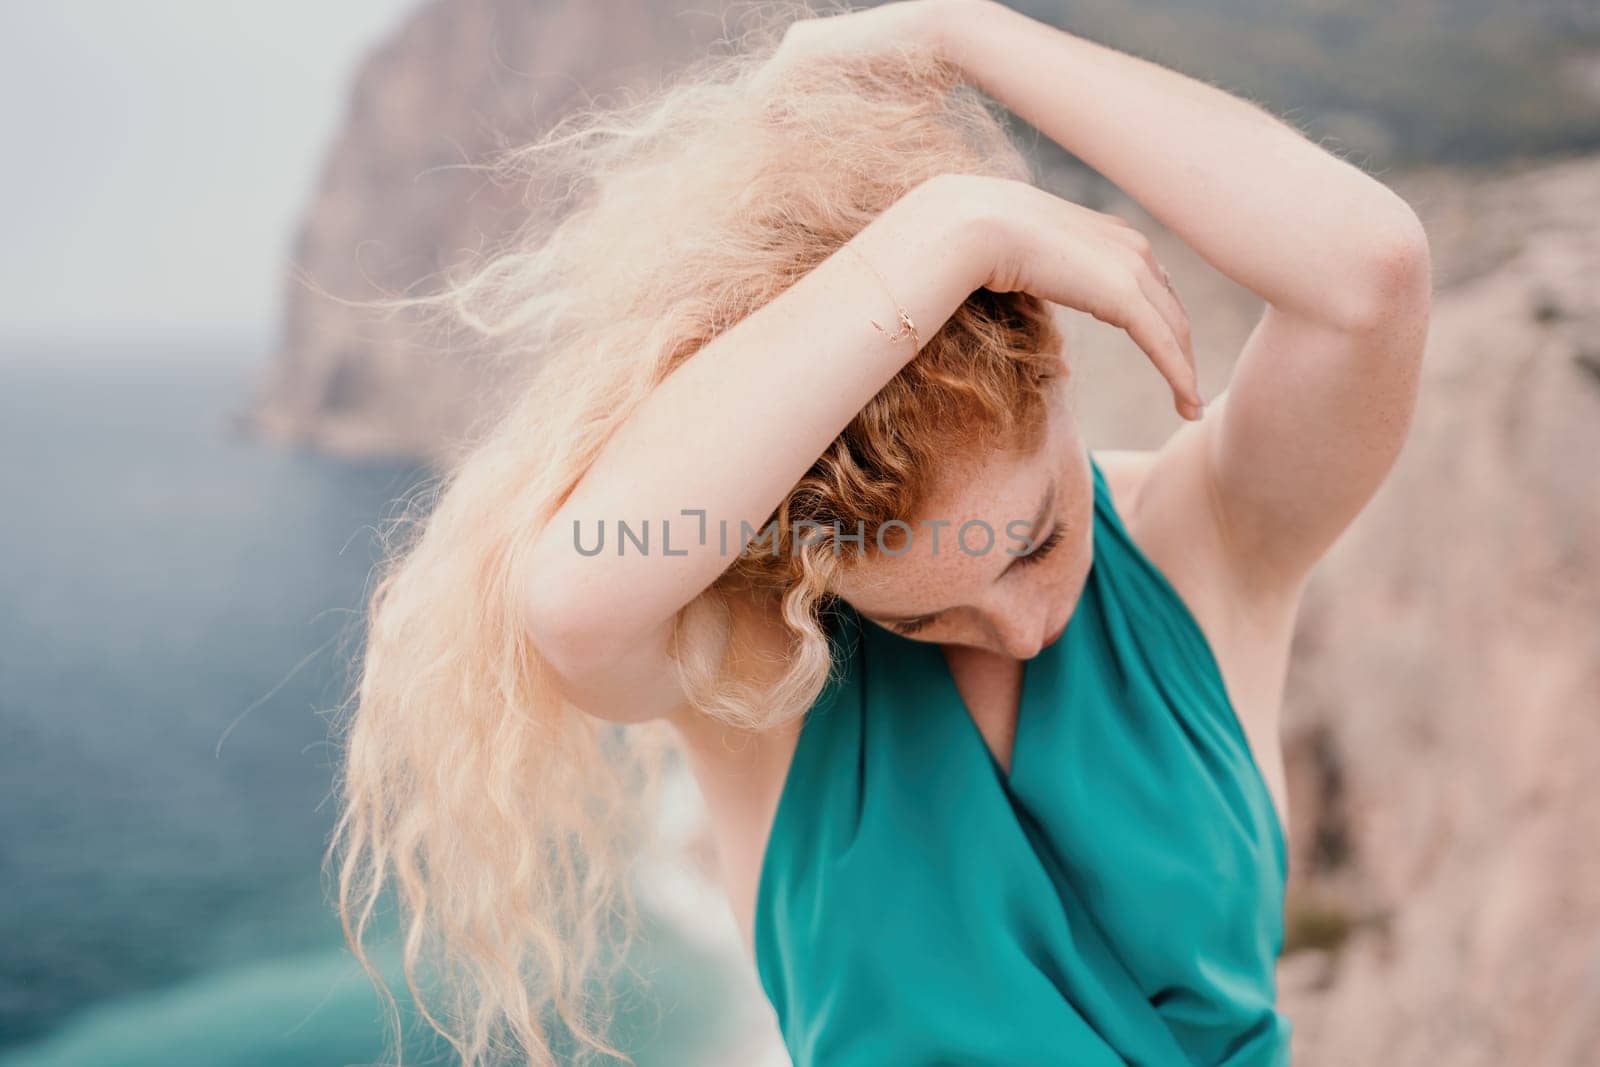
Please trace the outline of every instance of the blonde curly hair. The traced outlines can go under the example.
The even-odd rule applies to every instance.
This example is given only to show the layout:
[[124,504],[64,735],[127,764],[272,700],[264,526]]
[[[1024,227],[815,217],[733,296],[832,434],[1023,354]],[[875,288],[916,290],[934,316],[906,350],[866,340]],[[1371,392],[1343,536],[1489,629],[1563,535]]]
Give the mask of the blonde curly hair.
[[[628,877],[647,830],[641,796],[661,777],[663,750],[643,727],[615,728],[564,702],[521,624],[515,576],[535,536],[625,420],[656,385],[710,341],[785,290],[919,182],[945,172],[1032,178],[999,112],[936,53],[910,46],[855,60],[816,62],[756,81],[789,21],[814,13],[794,3],[769,8],[733,51],[704,58],[634,105],[576,111],[534,143],[503,154],[492,165],[560,209],[527,224],[430,295],[381,302],[466,327],[507,361],[530,364],[505,412],[463,447],[433,491],[391,522],[365,621],[364,647],[340,725],[339,815],[328,855],[337,872],[337,904],[350,945],[386,997],[396,1042],[401,1031],[395,1004],[365,946],[385,890],[393,890],[400,909],[405,979],[419,1011],[469,1067],[510,1059],[539,1064],[627,1055],[610,1044],[604,983],[635,916]],[[1030,446],[1042,439],[1051,383],[1062,376],[1061,338],[1048,307],[1030,296],[976,291],[926,343],[919,354],[861,410],[772,514],[786,553],[748,552],[678,616],[674,649],[685,689],[702,714],[756,729],[804,714],[833,669],[824,620],[835,578],[855,558],[823,540],[790,536],[798,522],[854,530],[914,514],[947,457],[991,445]],[[777,597],[798,651],[778,683],[758,690],[723,666],[731,595]]]

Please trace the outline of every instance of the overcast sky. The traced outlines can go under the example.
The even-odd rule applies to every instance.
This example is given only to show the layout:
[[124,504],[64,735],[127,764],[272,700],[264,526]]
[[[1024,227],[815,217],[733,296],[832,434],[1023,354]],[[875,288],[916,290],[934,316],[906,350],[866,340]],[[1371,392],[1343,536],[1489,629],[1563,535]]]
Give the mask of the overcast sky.
[[0,208],[0,332],[62,335],[176,331],[257,332],[274,329],[292,227],[345,107],[345,89],[364,50],[384,35],[416,0],[18,0],[0,4]]

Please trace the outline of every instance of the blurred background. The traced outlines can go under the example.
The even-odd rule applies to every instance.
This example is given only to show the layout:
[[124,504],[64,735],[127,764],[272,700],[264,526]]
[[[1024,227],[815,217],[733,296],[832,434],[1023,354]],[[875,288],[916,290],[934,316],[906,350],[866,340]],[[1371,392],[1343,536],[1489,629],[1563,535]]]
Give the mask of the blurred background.
[[[0,1065],[346,1065],[384,1056],[377,998],[343,947],[318,867],[332,816],[329,714],[347,693],[351,633],[375,556],[373,530],[450,451],[504,371],[409,328],[338,303],[411,288],[504,234],[536,206],[467,165],[540,132],[574,104],[646,90],[723,33],[720,0],[373,0],[245,2],[66,0],[0,6],[0,104],[8,151],[0,176],[6,240],[0,259],[0,1029]],[[1600,1064],[1600,331],[1600,8],[1591,0],[1076,0],[1014,7],[1245,94],[1397,189],[1431,232],[1437,291],[1423,397],[1396,472],[1314,576],[1296,638],[1287,695],[1293,881],[1280,983],[1301,1064]],[[711,879],[693,786],[681,782],[663,818],[667,857],[647,881],[648,924],[617,1035],[642,1064],[783,1064],[771,1019]],[[1017,124],[1053,190],[1143,223],[1191,309],[1206,388],[1218,391],[1260,307],[1070,158]],[[1081,418],[1091,447],[1154,447],[1178,425],[1162,385],[1126,339],[1080,317],[1072,322]],[[407,1058],[442,1051],[417,1031]]]

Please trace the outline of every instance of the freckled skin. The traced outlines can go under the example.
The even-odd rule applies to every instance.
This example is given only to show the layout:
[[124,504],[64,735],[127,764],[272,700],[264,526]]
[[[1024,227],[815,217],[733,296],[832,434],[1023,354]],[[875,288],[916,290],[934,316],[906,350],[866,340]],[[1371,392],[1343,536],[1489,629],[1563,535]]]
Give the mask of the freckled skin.
[[[997,452],[954,461],[938,477],[934,493],[911,523],[911,542],[902,554],[878,553],[854,567],[837,583],[837,592],[867,619],[913,639],[982,650],[1016,660],[1031,658],[1061,632],[1072,613],[1092,562],[1093,477],[1073,417],[1058,397],[1052,408],[1045,442],[1032,454]],[[1026,531],[1053,479],[1057,486],[1054,504],[1036,536],[1041,542],[1059,520],[1068,524],[1062,541],[1034,564],[1016,565],[1002,575],[1015,556],[1026,551]],[[920,616],[942,609],[937,618],[910,633],[882,620]],[[982,527],[970,528],[964,552],[957,537],[963,523],[978,519],[995,532],[992,545]]]

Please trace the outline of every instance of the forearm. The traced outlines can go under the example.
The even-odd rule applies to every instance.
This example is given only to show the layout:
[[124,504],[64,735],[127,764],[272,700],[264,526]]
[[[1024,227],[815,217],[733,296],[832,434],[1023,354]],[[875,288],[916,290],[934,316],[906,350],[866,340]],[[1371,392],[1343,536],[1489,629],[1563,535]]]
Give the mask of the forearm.
[[[882,281],[846,250],[834,254],[783,293],[709,343],[656,387],[613,437],[538,539],[528,577],[531,605],[561,641],[591,647],[651,634],[718,577],[796,483],[855,415],[915,354],[912,339],[892,340],[873,328],[869,319],[895,329],[895,301],[904,306],[926,341],[978,286],[976,232],[921,189],[909,194],[855,236],[853,246],[882,276]],[[651,538],[648,553],[615,538],[619,518],[638,531],[647,522]],[[591,548],[603,521],[608,535],[603,553],[583,557],[575,546],[574,523]],[[663,541],[663,522],[670,522],[670,556]]]
[[989,0],[959,0],[940,10],[945,48],[969,80],[1120,187],[1220,271],[1282,311],[1334,325],[1368,323],[1391,290],[1390,265],[1412,254],[1421,228],[1407,205],[1384,185],[1318,147],[1253,104],[1177,72],[1060,31]]

